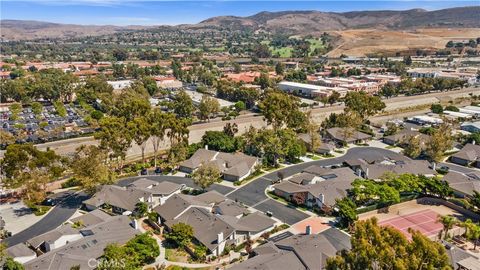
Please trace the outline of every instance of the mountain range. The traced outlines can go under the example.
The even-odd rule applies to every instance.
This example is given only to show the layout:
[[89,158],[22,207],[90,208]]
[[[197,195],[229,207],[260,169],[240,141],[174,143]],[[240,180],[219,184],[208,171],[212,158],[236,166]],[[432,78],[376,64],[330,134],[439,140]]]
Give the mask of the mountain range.
[[[174,29],[239,29],[262,30],[271,32],[298,35],[317,34],[326,31],[337,31],[353,29],[365,29],[412,30],[418,28],[480,28],[480,6],[469,6],[430,11],[419,9],[415,9],[400,11],[357,11],[341,13],[314,11],[298,11],[262,12],[248,17],[228,16],[213,17],[195,24],[188,24],[173,26]],[[110,34],[125,31],[131,31],[159,27],[161,26],[123,26],[101,25],[79,25],[17,20],[0,20],[2,38],[8,40],[18,40],[48,38],[62,38],[101,35]]]

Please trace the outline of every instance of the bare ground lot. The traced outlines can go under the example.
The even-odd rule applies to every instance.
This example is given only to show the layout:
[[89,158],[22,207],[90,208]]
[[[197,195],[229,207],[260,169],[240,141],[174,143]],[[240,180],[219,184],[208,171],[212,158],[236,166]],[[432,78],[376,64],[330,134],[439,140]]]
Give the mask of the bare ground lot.
[[433,28],[431,29],[423,29],[396,31],[389,30],[367,29],[362,29],[339,31],[330,32],[331,34],[340,37],[339,45],[327,55],[331,57],[338,57],[342,54],[350,56],[364,56],[368,54],[383,52],[392,53],[414,49],[438,49],[445,48],[445,44],[451,40],[456,40],[460,41],[472,38],[476,38],[480,36],[480,28],[451,28]]

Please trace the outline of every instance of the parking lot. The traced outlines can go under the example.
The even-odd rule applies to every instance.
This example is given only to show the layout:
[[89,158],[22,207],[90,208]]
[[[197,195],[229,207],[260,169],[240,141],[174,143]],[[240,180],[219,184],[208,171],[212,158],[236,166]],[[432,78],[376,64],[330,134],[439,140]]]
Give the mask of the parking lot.
[[24,107],[19,113],[12,113],[12,111],[5,111],[0,113],[0,128],[14,135],[17,143],[23,143],[27,142],[40,143],[50,141],[75,137],[82,134],[93,132],[89,127],[82,115],[85,115],[84,110],[78,105],[65,104],[65,116],[61,116],[52,105],[45,104],[40,112],[36,112],[30,107]]

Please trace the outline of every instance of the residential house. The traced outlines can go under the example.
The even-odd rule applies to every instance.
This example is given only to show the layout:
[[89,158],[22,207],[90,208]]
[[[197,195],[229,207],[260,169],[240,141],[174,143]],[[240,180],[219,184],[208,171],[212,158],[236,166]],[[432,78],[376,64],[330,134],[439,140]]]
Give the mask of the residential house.
[[250,175],[254,170],[258,162],[258,158],[240,153],[227,153],[208,150],[203,148],[196,151],[194,155],[189,159],[181,163],[179,167],[179,170],[186,173],[192,173],[203,164],[212,164],[220,170],[225,180],[232,182],[242,180]]
[[270,241],[254,249],[255,256],[229,269],[233,270],[313,270],[317,270],[325,269],[327,258],[335,256],[339,251],[351,249],[350,238],[347,234],[335,228],[330,228],[318,234],[308,234],[294,235],[279,241],[273,243]]
[[171,229],[174,224],[183,223],[190,225],[193,229],[195,239],[209,249],[209,254],[215,256],[221,255],[227,245],[232,244],[235,237],[235,232],[234,228],[224,221],[211,213],[208,209],[196,207],[191,207],[173,220],[168,220],[164,223],[167,230]]
[[127,186],[127,188],[131,188],[144,191],[152,194],[153,205],[162,204],[169,198],[175,194],[182,192],[180,191],[186,187],[183,185],[167,181],[160,182],[151,180],[144,178],[140,178]]
[[450,260],[450,263],[455,270],[480,270],[480,258],[472,253],[457,247],[453,244],[447,242],[443,242],[448,256]]
[[460,151],[454,154],[450,157],[450,161],[453,163],[465,166],[470,166],[470,165],[475,167],[480,168],[480,164],[479,160],[480,156],[480,147],[479,145],[471,144],[466,144]]
[[450,171],[443,178],[449,185],[454,191],[455,195],[461,197],[472,196],[474,193],[474,191],[480,192],[480,172],[473,171],[469,173],[465,174],[460,172]]
[[322,209],[329,209],[335,204],[335,200],[343,198],[347,195],[347,191],[351,188],[351,184],[358,176],[355,175],[353,171],[348,168],[341,168],[331,169],[318,166],[310,166],[301,173],[286,179],[280,183],[273,186],[274,193],[278,196],[282,197],[297,204]]
[[390,145],[395,146],[399,146],[403,147],[407,145],[407,142],[411,137],[415,137],[419,139],[420,145],[423,149],[425,146],[426,142],[428,142],[430,138],[430,136],[419,132],[414,130],[407,129],[403,129],[395,134],[387,136],[384,136],[382,139],[384,143]]
[[209,251],[209,256],[217,256],[222,253],[226,246],[239,244],[245,241],[249,237],[253,239],[257,238],[265,232],[271,230],[276,222],[272,219],[261,213],[250,213],[246,207],[239,203],[231,200],[216,191],[210,191],[196,196],[181,194],[175,194],[162,205],[157,206],[154,210],[159,216],[159,222],[165,226],[166,230],[170,230],[173,225],[182,222],[188,224],[193,227],[195,240],[206,246]]
[[71,224],[65,224],[55,229],[27,240],[26,243],[35,250],[40,253],[45,253],[63,246],[70,242],[78,240],[82,238],[82,234],[80,233],[79,229],[73,228]]
[[136,228],[132,227],[130,218],[123,216],[113,216],[105,221],[83,229],[79,231],[81,237],[77,239],[69,241],[64,245],[51,250],[24,264],[25,270],[46,270],[71,269],[71,267],[79,265],[81,269],[92,269],[92,262],[96,263],[99,258],[103,256],[105,247],[110,244],[116,243],[122,245],[135,236],[140,233]]
[[256,239],[260,237],[265,232],[269,231],[273,229],[276,223],[276,221],[270,218],[264,214],[259,212],[253,212],[255,213],[245,214],[239,217],[227,215],[220,215],[219,217],[228,224],[233,227],[235,231],[234,236],[234,244],[238,245],[250,239]]
[[6,249],[6,253],[9,257],[13,258],[13,260],[22,264],[23,264],[36,258],[36,252],[31,249],[23,243],[19,243]]
[[321,140],[319,146],[315,148],[317,149],[312,149],[311,142],[311,137],[310,135],[306,133],[301,133],[303,134],[298,134],[298,138],[303,142],[308,150],[308,151],[317,153],[318,154],[327,155],[332,154],[332,153],[335,149],[335,145],[331,143],[322,141]]
[[96,209],[92,211],[78,217],[75,217],[69,221],[73,224],[80,224],[82,228],[83,227],[87,227],[92,226],[105,221],[109,219],[112,216],[105,212],[100,209]]
[[371,135],[361,132],[354,130],[346,130],[343,128],[334,127],[326,130],[326,133],[328,137],[329,138],[337,143],[344,144],[354,143],[357,144],[364,143],[372,138],[372,135]]
[[360,159],[356,159],[346,160],[345,164],[349,166],[357,175],[367,179],[378,179],[382,178],[385,174],[389,173],[393,173],[398,175],[408,173],[412,173],[418,175],[432,176],[436,174],[431,165],[428,161],[424,160],[412,160],[407,158],[403,158],[399,160],[390,159],[385,157],[386,158],[372,160]]
[[151,192],[146,190],[139,189],[133,188],[127,188],[114,185],[103,185],[100,190],[96,193],[89,199],[84,201],[83,203],[86,209],[91,211],[99,208],[107,206],[112,208],[112,212],[123,215],[129,215],[133,213],[136,209],[138,203],[147,203],[151,207],[153,203],[153,197]]

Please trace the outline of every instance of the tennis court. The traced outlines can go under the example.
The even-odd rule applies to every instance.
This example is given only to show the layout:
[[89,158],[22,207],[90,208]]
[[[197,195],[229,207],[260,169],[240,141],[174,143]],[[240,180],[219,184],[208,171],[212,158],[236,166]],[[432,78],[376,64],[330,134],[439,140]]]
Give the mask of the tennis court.
[[403,233],[408,237],[411,237],[407,230],[410,228],[419,231],[426,236],[430,237],[436,235],[443,229],[443,225],[437,221],[438,217],[438,213],[432,210],[426,209],[414,213],[402,214],[400,209],[397,217],[392,218],[381,221],[378,225],[387,226],[391,226],[399,230]]

